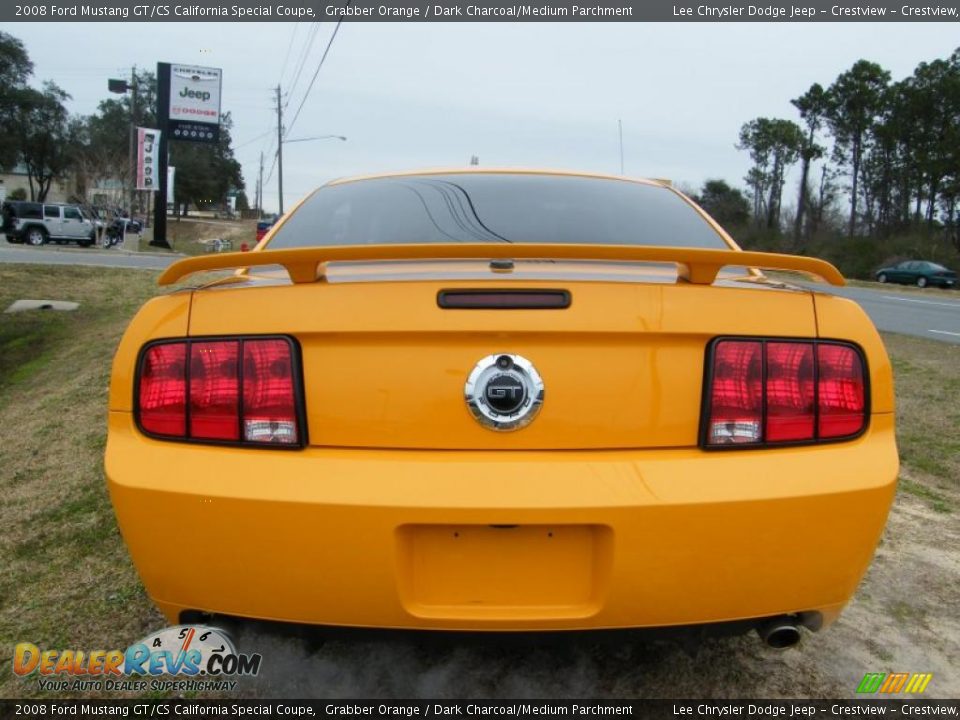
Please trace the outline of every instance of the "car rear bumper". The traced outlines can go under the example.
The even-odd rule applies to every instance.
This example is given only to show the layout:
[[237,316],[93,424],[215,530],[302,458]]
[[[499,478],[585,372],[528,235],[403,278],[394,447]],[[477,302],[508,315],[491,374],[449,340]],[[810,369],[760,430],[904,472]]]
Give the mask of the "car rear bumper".
[[558,630],[669,626],[719,622],[803,612],[819,612],[829,624],[852,596],[874,553],[894,494],[898,465],[891,414],[874,415],[868,432],[855,441],[824,446],[710,453],[695,449],[624,451],[401,451],[311,448],[289,451],[187,445],[151,440],[137,432],[130,413],[110,412],[106,464],[108,484],[123,536],[151,597],[172,622],[188,610],[294,622],[367,627],[467,630]]

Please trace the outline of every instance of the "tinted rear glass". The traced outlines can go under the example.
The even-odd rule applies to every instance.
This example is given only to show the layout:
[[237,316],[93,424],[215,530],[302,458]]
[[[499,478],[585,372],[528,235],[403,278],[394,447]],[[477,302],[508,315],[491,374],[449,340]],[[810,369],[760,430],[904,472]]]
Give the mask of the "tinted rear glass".
[[617,244],[694,247],[728,249],[726,243],[690,205],[669,189],[626,181],[567,176],[481,173],[395,177],[358,181],[321,188],[287,219],[269,244],[270,249],[324,245],[490,242]]
[[20,203],[12,206],[12,207],[16,216],[23,219],[40,219],[42,216],[42,205],[35,203]]

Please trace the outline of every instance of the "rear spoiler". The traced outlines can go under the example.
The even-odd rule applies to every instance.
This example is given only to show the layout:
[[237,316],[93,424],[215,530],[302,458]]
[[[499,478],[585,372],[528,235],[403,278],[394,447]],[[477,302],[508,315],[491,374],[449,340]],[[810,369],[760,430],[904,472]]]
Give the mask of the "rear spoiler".
[[829,262],[809,257],[748,251],[652,246],[563,244],[505,244],[474,243],[470,244],[416,244],[328,246],[216,254],[185,259],[172,264],[160,275],[159,285],[168,285],[194,273],[206,271],[276,265],[284,266],[293,283],[312,283],[324,277],[323,263],[346,261],[475,259],[551,259],[671,263],[677,266],[680,279],[699,285],[711,285],[724,266],[740,266],[803,272],[818,277],[833,285],[842,286],[845,282],[840,272]]

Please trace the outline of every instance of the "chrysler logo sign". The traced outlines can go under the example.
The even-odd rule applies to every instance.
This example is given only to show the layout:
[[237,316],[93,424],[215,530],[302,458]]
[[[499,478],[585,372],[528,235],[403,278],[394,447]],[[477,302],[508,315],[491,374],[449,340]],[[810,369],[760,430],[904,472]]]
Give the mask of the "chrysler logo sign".
[[503,431],[516,430],[529,424],[539,411],[544,399],[544,384],[539,374],[529,360],[518,355],[504,353],[487,356],[478,362],[468,377],[465,387],[465,400],[472,415],[484,426],[494,430]]

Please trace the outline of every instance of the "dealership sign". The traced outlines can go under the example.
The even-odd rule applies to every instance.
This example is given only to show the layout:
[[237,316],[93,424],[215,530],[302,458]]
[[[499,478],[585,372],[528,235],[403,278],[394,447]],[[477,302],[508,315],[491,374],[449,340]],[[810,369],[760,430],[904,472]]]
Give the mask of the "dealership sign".
[[171,64],[168,113],[170,139],[210,143],[216,143],[219,138],[220,108],[222,77],[221,69],[189,65]]
[[160,131],[155,129],[138,127],[137,134],[136,189],[153,191],[159,189],[158,173],[159,169],[159,157]]

